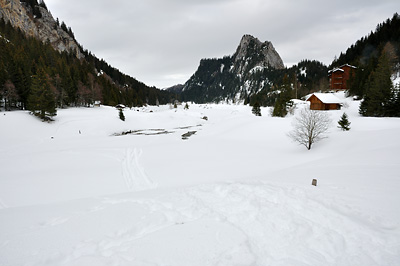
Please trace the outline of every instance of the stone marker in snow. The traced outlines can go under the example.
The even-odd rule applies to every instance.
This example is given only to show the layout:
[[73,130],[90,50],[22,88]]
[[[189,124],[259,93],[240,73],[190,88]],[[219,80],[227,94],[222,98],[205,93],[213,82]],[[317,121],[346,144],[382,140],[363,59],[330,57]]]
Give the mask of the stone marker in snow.
[[312,181],[312,185],[315,186],[317,186],[317,179],[313,179]]

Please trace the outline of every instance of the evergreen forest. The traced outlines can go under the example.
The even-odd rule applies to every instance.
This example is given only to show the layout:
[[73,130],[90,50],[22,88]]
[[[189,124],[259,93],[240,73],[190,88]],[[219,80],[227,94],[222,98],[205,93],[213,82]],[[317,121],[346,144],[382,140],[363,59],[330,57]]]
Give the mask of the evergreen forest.
[[391,19],[388,19],[384,22],[377,25],[376,30],[367,36],[362,38],[353,45],[347,49],[346,53],[342,54],[332,63],[332,67],[336,67],[348,63],[357,67],[357,68],[352,74],[348,82],[349,94],[363,100],[359,111],[361,115],[378,117],[387,116],[400,116],[400,97],[399,88],[394,86],[391,80],[392,75],[400,72],[400,17],[396,12]]
[[[298,65],[282,70],[273,70],[273,74],[267,77],[275,82],[272,88],[266,88],[250,98],[250,106],[257,102],[265,106],[275,106],[273,115],[280,116],[285,116],[291,98],[300,98],[305,95],[317,91],[325,91],[329,90],[329,86],[327,74],[328,69],[332,69],[347,64],[356,66],[355,71],[350,76],[348,81],[349,95],[362,100],[360,107],[359,113],[364,116],[372,116],[377,117],[390,116],[400,117],[400,88],[394,86],[391,80],[392,76],[400,73],[400,17],[396,12],[391,19],[379,24],[373,32],[359,40],[333,61],[329,68],[319,62],[307,60],[301,61]],[[302,70],[306,70],[307,75],[302,75]]]
[[[123,73],[81,47],[81,51],[84,55],[84,59],[78,59],[73,52],[58,52],[48,42],[44,43],[35,38],[26,36],[18,28],[17,30],[0,18],[0,94],[3,99],[1,103],[6,110],[18,109],[25,110],[30,110],[42,118],[54,116],[57,108],[62,108],[70,106],[92,106],[96,100],[103,104],[113,106],[121,104],[131,107],[135,106],[165,104],[175,99],[175,95],[166,91],[160,90],[154,87],[150,87]],[[69,34],[73,34],[69,27]]]
[[[202,59],[197,71],[185,85],[191,88],[182,92],[183,85],[177,86],[175,90],[160,90],[154,87],[150,87],[116,69],[78,44],[84,59],[79,59],[74,52],[58,52],[47,42],[43,42],[33,37],[29,37],[0,18],[0,100],[0,106],[6,110],[20,109],[28,110],[43,119],[49,119],[57,113],[57,108],[76,106],[90,106],[99,101],[105,105],[113,106],[123,104],[129,107],[170,103],[176,100],[192,101],[200,103],[207,102],[218,102],[234,98],[246,80],[252,89],[248,95],[240,95],[245,104],[275,107],[273,116],[285,116],[290,106],[290,99],[302,97],[312,92],[329,90],[328,70],[346,64],[357,66],[348,82],[349,94],[362,100],[359,112],[365,116],[400,116],[400,88],[393,86],[391,79],[392,73],[400,73],[400,16],[396,13],[393,17],[379,24],[374,31],[359,40],[333,61],[329,67],[315,60],[304,60],[289,68],[277,69],[267,67],[259,71],[251,72],[240,78],[230,70],[234,63],[233,57],[227,56],[220,59]],[[48,10],[43,0],[22,0],[34,17],[41,18],[40,7]],[[71,29],[57,19],[57,25],[75,40],[74,35]]]

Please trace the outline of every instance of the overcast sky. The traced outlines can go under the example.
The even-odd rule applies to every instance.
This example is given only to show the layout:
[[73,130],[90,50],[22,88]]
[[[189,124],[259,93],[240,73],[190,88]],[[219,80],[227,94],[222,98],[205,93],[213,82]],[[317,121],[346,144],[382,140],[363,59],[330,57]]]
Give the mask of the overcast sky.
[[250,34],[262,41],[271,41],[283,60],[286,66],[290,66],[304,59],[318,60],[328,65],[338,55],[359,39],[375,29],[376,25],[393,16],[395,12],[400,13],[400,0],[338,0],[334,1],[316,0],[115,0],[45,0],[46,4],[53,16],[72,28],[76,38],[81,45],[114,67],[148,85],[163,88],[187,81],[196,70],[201,58],[218,58],[234,53],[243,35]]

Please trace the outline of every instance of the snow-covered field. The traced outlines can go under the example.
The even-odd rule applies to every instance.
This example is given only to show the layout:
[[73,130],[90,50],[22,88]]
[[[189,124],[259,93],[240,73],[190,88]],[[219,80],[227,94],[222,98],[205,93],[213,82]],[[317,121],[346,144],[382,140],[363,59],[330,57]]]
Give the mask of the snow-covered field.
[[[328,138],[316,143],[310,151],[292,142],[286,135],[291,129],[292,116],[285,118],[271,118],[267,108],[262,109],[263,117],[256,117],[251,112],[251,107],[231,105],[191,105],[188,111],[179,106],[178,111],[167,106],[129,109],[124,111],[126,122],[121,121],[115,108],[108,107],[90,108],[75,108],[59,110],[55,123],[45,123],[22,111],[0,113],[0,265],[8,266],[19,265],[82,265],[189,266],[221,265],[344,265],[400,265],[400,118],[365,118],[358,115],[358,103],[347,100],[347,105],[341,111],[329,111],[333,121]],[[351,130],[345,133],[337,128],[337,123],[344,110],[350,116]],[[197,131],[185,141],[181,135],[190,131]],[[318,187],[310,186],[313,178],[318,179]],[[117,135],[129,131],[135,134]]]

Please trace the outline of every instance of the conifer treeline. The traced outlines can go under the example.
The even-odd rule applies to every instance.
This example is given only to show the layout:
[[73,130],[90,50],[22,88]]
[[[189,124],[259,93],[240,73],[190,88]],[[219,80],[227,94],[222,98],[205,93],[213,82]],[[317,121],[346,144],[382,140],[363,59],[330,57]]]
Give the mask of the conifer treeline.
[[[163,104],[171,102],[173,95],[166,91],[159,90],[154,87],[149,87],[133,78],[123,74],[118,70],[108,65],[104,60],[100,60],[86,50],[81,49],[86,59],[79,59],[72,53],[63,52],[59,53],[48,42],[44,43],[34,38],[25,36],[19,29],[15,29],[1,18],[0,23],[0,92],[7,110],[15,108],[26,109],[38,108],[31,101],[40,96],[43,102],[54,102],[54,107],[77,106],[90,106],[96,101],[100,101],[105,105],[113,106],[120,103],[129,106],[135,106]],[[37,88],[36,80],[45,81],[47,85]],[[51,111],[44,111],[49,115],[55,113]],[[42,103],[48,107],[48,103]]]
[[[332,67],[338,67],[346,63],[354,65],[360,65],[364,66],[368,64],[371,59],[377,59],[388,41],[394,45],[399,45],[400,41],[400,17],[396,12],[391,19],[388,19],[384,22],[378,24],[375,31],[371,31],[369,35],[365,37],[363,37],[354,44],[349,47],[344,54],[342,52],[337,59],[332,62]],[[400,56],[400,51],[398,50],[396,55]]]
[[357,66],[357,68],[352,74],[348,82],[349,93],[363,100],[360,107],[360,114],[366,116],[400,116],[400,97],[399,88],[395,88],[391,81],[391,77],[392,73],[400,72],[400,17],[396,12],[393,17],[378,25],[375,31],[363,38],[347,49],[346,53],[340,55],[339,58],[332,63],[332,67],[336,67],[341,65],[347,63]]
[[[348,82],[349,94],[357,97],[362,100],[359,111],[362,116],[391,116],[400,117],[400,88],[393,86],[391,79],[392,73],[400,73],[400,17],[396,12],[393,17],[378,25],[375,31],[362,38],[353,45],[347,49],[346,53],[342,54],[332,62],[330,68],[338,67],[345,64],[350,64],[358,67],[353,72]],[[275,93],[268,90],[264,90],[251,97],[250,104],[259,103],[263,105],[275,106],[273,115],[282,116],[286,114],[280,110],[284,110],[290,98],[298,98],[314,91],[322,90],[323,91],[329,88],[327,80],[327,67],[316,61],[305,60],[294,66],[288,69],[278,70],[274,70],[273,76],[274,88],[280,93]],[[292,87],[297,93],[297,97],[293,94],[294,90],[286,89]],[[306,70],[307,75],[301,75],[301,70]]]
[[42,16],[41,12],[40,11],[39,7],[41,7],[47,10],[47,7],[43,0],[39,0],[39,4],[37,1],[38,0],[20,0],[20,2],[25,3],[31,10],[31,11],[36,18],[41,18]]
[[[248,103],[253,106],[256,102],[263,106],[275,106],[277,102],[280,102],[289,97],[294,98],[300,98],[312,92],[321,90],[325,90],[329,87],[327,74],[328,70],[327,66],[320,62],[315,60],[303,60],[290,68],[280,69],[267,69],[268,73],[265,74],[270,82],[267,87],[251,97],[250,97],[249,101],[245,101],[245,104]],[[283,91],[284,95],[280,95]]]

